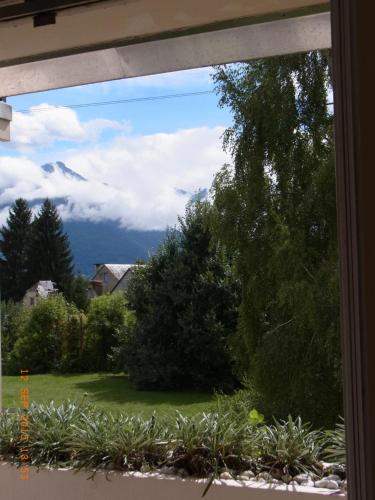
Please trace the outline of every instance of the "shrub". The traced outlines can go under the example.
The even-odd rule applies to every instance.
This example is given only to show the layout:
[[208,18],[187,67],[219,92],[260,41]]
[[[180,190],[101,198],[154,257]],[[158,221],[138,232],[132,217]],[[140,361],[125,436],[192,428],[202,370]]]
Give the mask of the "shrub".
[[86,335],[86,318],[83,312],[79,311],[75,305],[68,303],[62,295],[49,297],[39,302],[32,308],[18,306],[10,323],[14,327],[12,334],[15,338],[11,352],[7,356],[5,365],[7,374],[18,374],[20,369],[27,367],[34,373],[47,373],[53,371],[73,371],[78,372],[84,369],[82,354]]
[[112,348],[117,345],[119,334],[126,325],[130,314],[127,308],[127,301],[123,292],[119,292],[109,295],[101,295],[91,300],[88,308],[87,319],[87,342],[85,348],[86,363],[91,370],[108,370],[111,366],[111,360]]
[[86,335],[86,326],[87,320],[85,314],[81,311],[73,304],[67,304],[67,321],[62,335],[61,358],[59,365],[59,371],[66,372],[78,372],[85,371],[86,366],[84,362],[83,355],[84,346]]
[[17,334],[17,339],[10,357],[9,370],[13,373],[18,373],[21,368],[25,368],[25,362],[32,369],[33,373],[45,373],[54,370],[59,369],[62,352],[62,340],[68,324],[68,307],[64,298],[60,295],[42,300],[32,308],[23,308],[22,317]]
[[221,413],[230,413],[236,417],[240,417],[244,419],[248,418],[249,414],[254,408],[258,408],[259,396],[251,386],[244,380],[244,387],[235,391],[233,394],[224,394],[221,392],[216,393],[216,403],[217,411]]
[[17,339],[17,336],[22,324],[23,318],[23,311],[22,304],[11,302],[13,301],[1,302],[1,331],[2,353],[3,370],[5,374],[10,373],[11,367],[10,363],[11,361],[11,354]]

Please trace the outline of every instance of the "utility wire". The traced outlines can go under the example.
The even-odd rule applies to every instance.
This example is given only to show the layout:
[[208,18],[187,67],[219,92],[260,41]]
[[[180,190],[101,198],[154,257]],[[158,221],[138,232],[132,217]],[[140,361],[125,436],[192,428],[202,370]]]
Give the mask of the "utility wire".
[[[154,96],[133,98],[117,100],[109,101],[104,101],[84,103],[77,104],[63,105],[56,105],[56,107],[73,109],[77,109],[89,107],[94,107],[110,105],[153,101],[196,96],[207,95],[212,94],[216,91],[212,90],[205,90],[207,91],[187,92],[188,93],[171,94]],[[33,112],[46,111],[50,110],[52,108],[47,107],[41,108],[33,109]],[[25,109],[23,110],[15,110],[21,113],[30,113],[30,109]]]
[[[140,102],[144,102],[170,99],[179,98],[190,97],[214,94],[216,90],[208,90],[204,91],[201,91],[172,94],[163,95],[144,97],[139,97],[126,99],[122,99],[109,101],[103,101],[84,103],[61,105],[55,105],[55,107],[67,109],[77,109],[91,107],[97,107],[110,105],[123,104],[128,104]],[[46,107],[44,108],[34,108],[31,112],[48,111],[52,108],[50,107]],[[31,113],[30,109],[16,110],[15,111],[26,114]],[[333,105],[333,102],[328,102],[327,105]]]

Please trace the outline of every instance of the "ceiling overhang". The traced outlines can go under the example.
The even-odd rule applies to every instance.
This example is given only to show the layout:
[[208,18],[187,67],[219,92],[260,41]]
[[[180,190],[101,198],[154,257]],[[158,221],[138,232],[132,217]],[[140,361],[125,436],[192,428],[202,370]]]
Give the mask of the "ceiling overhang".
[[[0,3],[0,97],[120,78],[130,77],[229,62],[326,47],[330,46],[329,3],[320,0],[91,0],[6,0]],[[51,12],[56,14],[55,24],[34,27],[34,16]]]
[[63,87],[160,73],[240,61],[330,47],[330,20],[328,12],[313,15],[221,30],[166,39],[95,51],[0,68],[0,93],[5,96],[9,96]]
[[[201,67],[311,50],[329,48],[331,44],[329,1],[320,0],[90,0],[0,0],[0,98],[59,88]],[[4,103],[0,103],[4,116],[0,116],[0,140],[8,140],[10,120]]]

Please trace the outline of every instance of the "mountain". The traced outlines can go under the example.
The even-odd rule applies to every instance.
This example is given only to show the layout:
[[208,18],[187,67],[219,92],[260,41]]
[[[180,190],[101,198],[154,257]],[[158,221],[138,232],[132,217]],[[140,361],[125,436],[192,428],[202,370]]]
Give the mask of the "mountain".
[[[138,259],[147,260],[150,254],[155,251],[165,236],[165,231],[141,230],[129,230],[122,227],[119,221],[107,219],[96,222],[83,218],[68,217],[64,222],[64,228],[69,237],[75,265],[75,271],[89,277],[94,274],[94,263],[133,263]],[[54,163],[46,163],[39,168],[43,171],[43,177],[47,178],[53,184],[60,182],[62,175],[67,181],[67,192],[65,196],[52,197],[52,201],[57,205],[60,210],[64,209],[67,216],[77,199],[77,193],[74,199],[70,193],[80,184],[87,183],[86,191],[92,189],[90,181],[78,173],[66,166],[63,162],[58,161]],[[34,192],[39,192],[39,196],[23,194],[28,200],[30,208],[36,209],[42,204],[45,198],[40,196],[40,190]],[[9,201],[0,204],[0,211],[11,207]],[[104,189],[109,185],[102,183]],[[95,205],[91,204],[91,208]]]
[[74,171],[67,167],[63,162],[58,161],[55,163],[48,163],[41,166],[41,169],[48,174],[50,174],[58,172],[71,179],[77,180],[80,181],[87,181],[87,179],[82,176]]
[[72,251],[74,258],[76,271],[88,276],[94,275],[94,263],[133,263],[139,259],[148,260],[150,253],[154,252],[165,237],[165,231],[150,231],[128,230],[120,227],[117,222],[108,220],[108,221],[95,223],[88,221],[64,221],[65,230],[69,236],[71,244]]
[[[54,191],[56,195],[52,199],[62,214],[64,221],[64,227],[69,237],[75,264],[75,270],[86,276],[91,276],[94,271],[94,263],[133,263],[137,260],[146,260],[158,247],[166,235],[166,231],[126,229],[122,226],[119,219],[103,218],[101,208],[104,200],[118,199],[118,203],[122,203],[122,197],[121,186],[110,186],[104,182],[96,181],[84,177],[70,168],[60,161],[52,162],[40,166],[42,177],[39,176],[39,185],[31,186],[32,191],[23,194],[32,209],[37,210],[44,200],[44,193],[49,192],[54,185],[61,188]],[[207,199],[209,190],[202,188],[193,193],[177,187],[174,192],[185,199],[194,201]],[[6,212],[10,205],[8,196],[4,196],[4,203],[1,196],[5,190],[0,195],[0,210]],[[17,191],[17,185],[11,185],[12,190]],[[47,190],[42,185],[46,181]]]
[[[94,272],[94,263],[132,263],[139,259],[147,260],[150,254],[155,251],[165,236],[165,231],[148,231],[128,230],[124,228],[116,221],[108,220],[97,222],[87,220],[74,220],[64,221],[64,227],[69,237],[75,264],[75,271],[90,277]],[[59,161],[42,165],[41,169],[48,175],[58,173],[73,181],[88,182],[87,179],[68,167],[62,162]],[[70,197],[60,198],[52,200],[59,206],[68,204]],[[42,200],[35,199],[30,205],[40,204]]]

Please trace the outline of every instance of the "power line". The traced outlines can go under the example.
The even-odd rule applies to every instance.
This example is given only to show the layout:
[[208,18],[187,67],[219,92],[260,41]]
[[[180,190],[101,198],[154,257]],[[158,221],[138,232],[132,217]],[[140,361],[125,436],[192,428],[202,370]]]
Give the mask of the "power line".
[[[207,90],[205,91],[201,91],[173,94],[161,95],[155,96],[143,97],[106,101],[93,102],[67,105],[58,105],[55,107],[74,109],[78,109],[88,107],[94,107],[110,105],[153,101],[187,97],[207,95],[215,93],[215,90]],[[47,107],[41,108],[33,109],[33,112],[46,111],[50,110],[52,108]],[[30,113],[30,109],[25,109],[23,110],[15,110],[21,113]]]
[[[190,97],[214,94],[216,90],[208,90],[204,91],[201,91],[172,94],[163,95],[144,97],[139,97],[126,99],[122,99],[109,101],[103,101],[84,103],[61,105],[56,105],[55,107],[67,109],[77,109],[89,107],[95,107],[111,105],[122,104],[128,104],[140,102],[144,102],[170,99],[179,98]],[[52,107],[46,107],[44,108],[34,108],[32,112],[49,111]],[[16,110],[15,111],[26,114],[30,113],[31,111],[30,109]],[[327,105],[333,105],[333,102],[328,102]]]

